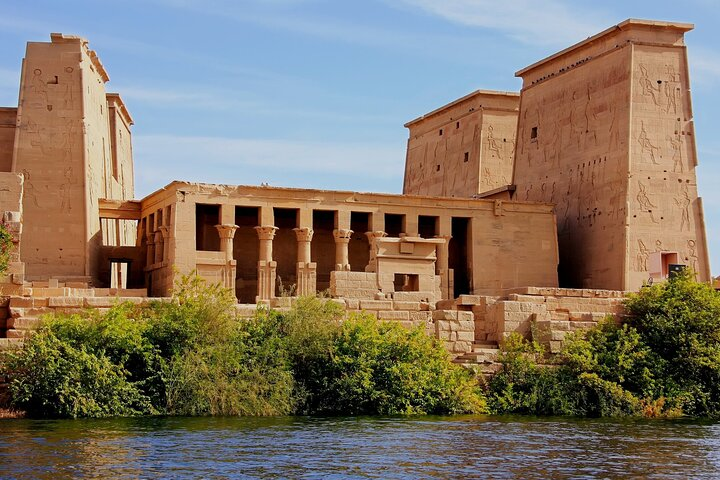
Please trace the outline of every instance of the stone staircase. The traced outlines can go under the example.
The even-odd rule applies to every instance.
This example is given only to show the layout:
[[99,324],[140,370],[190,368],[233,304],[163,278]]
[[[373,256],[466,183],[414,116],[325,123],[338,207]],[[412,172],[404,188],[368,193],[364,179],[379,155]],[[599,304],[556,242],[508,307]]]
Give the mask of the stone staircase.
[[485,375],[492,375],[498,372],[501,366],[497,361],[500,351],[497,342],[475,341],[472,346],[472,350],[457,357],[452,362],[467,367],[479,367],[479,371]]

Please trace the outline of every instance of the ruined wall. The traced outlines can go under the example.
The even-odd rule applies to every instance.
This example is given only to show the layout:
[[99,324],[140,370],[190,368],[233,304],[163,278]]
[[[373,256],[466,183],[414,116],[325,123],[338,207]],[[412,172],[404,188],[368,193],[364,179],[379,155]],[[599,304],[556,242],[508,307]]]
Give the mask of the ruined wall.
[[560,258],[560,284],[564,286],[624,290],[637,290],[648,277],[647,259],[651,252],[662,250],[678,251],[688,265],[695,265],[701,280],[709,276],[701,206],[697,193],[694,167],[696,162],[682,33],[686,27],[629,21],[517,73],[523,78],[514,178],[516,199],[556,204]]
[[16,131],[16,126],[17,108],[0,108],[0,172],[10,172],[12,167],[12,160]]
[[408,123],[409,132],[403,193],[407,194],[455,197],[467,197],[508,184],[511,180],[516,128],[518,96],[512,93],[478,91]]

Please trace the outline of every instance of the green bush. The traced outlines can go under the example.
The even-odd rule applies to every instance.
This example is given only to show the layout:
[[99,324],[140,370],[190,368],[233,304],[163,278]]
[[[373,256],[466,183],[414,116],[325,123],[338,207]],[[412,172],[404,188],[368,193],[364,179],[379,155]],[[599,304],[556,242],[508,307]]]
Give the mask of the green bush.
[[690,415],[720,417],[720,294],[709,285],[695,282],[691,272],[686,272],[667,282],[644,288],[639,293],[631,295],[625,303],[629,316],[628,324],[638,331],[642,343],[653,353],[653,361],[649,368],[659,385],[655,388],[654,397],[664,397]]
[[310,359],[311,363],[309,367],[315,374],[311,379],[310,388],[312,394],[306,408],[309,412],[328,414],[430,414],[453,413],[483,413],[487,410],[484,398],[476,380],[468,371],[450,362],[448,354],[439,343],[428,336],[421,327],[409,331],[396,323],[381,322],[368,315],[357,315],[343,323],[338,336],[334,339],[329,356],[318,355]]
[[34,335],[21,351],[8,353],[7,368],[15,375],[10,385],[14,406],[33,416],[52,417],[86,417],[125,416],[156,413],[149,398],[141,393],[137,385],[128,380],[128,372],[102,354],[94,354],[83,346],[75,346],[57,337],[52,330],[46,328]]
[[170,302],[157,302],[144,306],[118,305],[103,314],[90,310],[82,315],[59,315],[48,317],[37,334],[26,341],[24,348],[9,355],[4,368],[14,377],[11,383],[14,405],[32,416],[100,416],[154,414],[183,415],[280,415],[298,413],[368,414],[484,412],[484,399],[475,379],[465,370],[450,363],[447,353],[420,328],[409,332],[402,327],[361,316],[344,322],[345,311],[334,302],[310,297],[297,299],[295,307],[283,313],[260,308],[252,319],[237,319],[233,296],[217,285],[209,285],[194,275],[180,279]]
[[0,275],[2,275],[8,270],[11,254],[13,248],[12,235],[7,229],[5,225],[0,224]]

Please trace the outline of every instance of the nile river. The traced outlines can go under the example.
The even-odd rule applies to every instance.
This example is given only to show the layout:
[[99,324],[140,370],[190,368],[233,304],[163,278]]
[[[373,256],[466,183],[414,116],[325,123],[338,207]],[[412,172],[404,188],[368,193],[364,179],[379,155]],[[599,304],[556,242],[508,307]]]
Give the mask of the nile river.
[[720,424],[687,421],[622,421],[466,416],[450,417],[378,418],[318,418],[296,417],[252,418],[161,418],[59,421],[0,420],[0,478],[47,479],[74,478],[377,478],[528,478],[720,478]]

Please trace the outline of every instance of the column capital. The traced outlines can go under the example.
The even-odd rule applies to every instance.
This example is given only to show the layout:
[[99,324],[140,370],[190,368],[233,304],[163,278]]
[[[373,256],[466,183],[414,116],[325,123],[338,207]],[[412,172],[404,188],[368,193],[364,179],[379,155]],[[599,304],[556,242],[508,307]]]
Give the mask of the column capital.
[[349,242],[349,241],[351,237],[354,232],[352,230],[348,229],[334,229],[333,231],[333,235],[335,239],[336,242]]
[[295,233],[298,242],[308,242],[312,241],[314,230],[308,227],[300,227],[292,229]]
[[434,238],[443,239],[447,242],[445,243],[449,243],[449,240],[453,238],[452,237],[451,235],[435,235]]
[[273,240],[278,228],[274,226],[267,225],[265,226],[258,226],[254,227],[257,233],[260,240]]
[[164,240],[165,239],[169,237],[169,235],[170,231],[168,226],[163,225],[163,226],[158,227],[158,230],[161,234]]
[[231,224],[220,224],[214,226],[218,231],[219,235],[221,239],[228,239],[232,240],[238,227],[237,225]]
[[387,233],[383,231],[370,231],[365,233],[369,240],[371,241],[377,238],[382,238],[387,236]]

